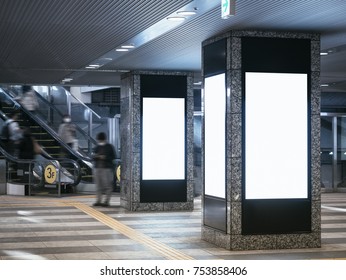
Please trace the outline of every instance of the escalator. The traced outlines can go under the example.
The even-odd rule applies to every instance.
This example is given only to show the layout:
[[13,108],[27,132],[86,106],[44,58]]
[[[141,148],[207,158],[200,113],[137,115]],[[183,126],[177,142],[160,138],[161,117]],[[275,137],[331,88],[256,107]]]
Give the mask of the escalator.
[[[0,140],[0,158],[6,162],[6,183],[9,187],[8,188],[7,194],[36,195],[51,195],[51,194],[59,196],[63,193],[79,184],[81,177],[81,171],[77,162],[69,159],[63,159],[59,161],[52,158],[44,151],[33,160],[19,159],[10,153],[8,151],[6,143]],[[54,177],[49,181],[50,177],[54,171]]]
[[[63,117],[64,113],[60,112],[55,106],[51,104],[44,98],[41,95],[37,94],[39,104],[39,108],[34,112],[30,112],[23,108],[18,101],[18,93],[2,87],[0,90],[1,97],[0,108],[0,117],[4,122],[10,112],[17,110],[21,111],[21,117],[19,123],[20,127],[29,127],[33,136],[42,147],[46,155],[50,160],[54,160],[68,162],[68,161],[75,162],[80,166],[80,182],[87,183],[92,183],[92,164],[90,154],[91,148],[87,148],[97,143],[96,141],[88,136],[84,131],[77,126],[77,136],[79,140],[80,148],[77,150],[72,149],[59,138],[57,131]],[[61,150],[67,151],[67,158],[62,157]]]

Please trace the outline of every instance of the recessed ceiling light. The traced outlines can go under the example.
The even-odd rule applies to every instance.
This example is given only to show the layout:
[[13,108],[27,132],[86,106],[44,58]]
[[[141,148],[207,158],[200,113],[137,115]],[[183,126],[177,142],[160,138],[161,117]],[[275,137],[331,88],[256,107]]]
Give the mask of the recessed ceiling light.
[[321,56],[325,56],[329,54],[328,52],[321,52],[320,54]]
[[135,47],[135,46],[131,44],[126,44],[128,45],[122,45],[121,48],[130,49],[136,48]]
[[121,52],[125,52],[129,51],[129,49],[123,48],[118,48],[114,51]]
[[84,68],[91,69],[95,69],[100,67],[102,65],[91,64],[87,66]]
[[168,19],[166,20],[175,21],[184,21],[185,19],[185,17],[179,16],[171,16],[166,18]]
[[191,16],[196,14],[196,11],[178,11],[177,14],[183,16]]
[[330,85],[328,84],[322,84],[319,86],[324,87],[328,87]]

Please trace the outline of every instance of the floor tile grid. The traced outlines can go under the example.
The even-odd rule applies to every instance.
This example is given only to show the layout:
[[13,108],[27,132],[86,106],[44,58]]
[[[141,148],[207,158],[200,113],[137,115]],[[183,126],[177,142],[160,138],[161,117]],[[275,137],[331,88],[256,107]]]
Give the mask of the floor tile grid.
[[[14,203],[20,200],[8,201],[11,206],[15,205],[14,209],[4,207],[3,200],[0,198],[0,221],[1,225],[0,232],[0,259],[16,258],[20,259],[40,257],[51,259],[132,259],[148,258],[159,259],[163,256],[148,253],[146,249],[133,243],[133,241],[112,230],[96,221],[92,222],[89,215],[81,215],[81,211],[73,207],[54,207],[50,209],[46,206],[34,207],[35,203],[27,201],[24,205],[19,207]],[[322,208],[322,249],[298,250],[235,252],[231,252],[216,247],[200,240],[200,210],[188,212],[158,213],[128,213],[116,205],[115,207],[99,209],[104,213],[139,231],[155,239],[179,250],[197,259],[210,259],[214,258],[237,259],[298,259],[325,258],[332,259],[345,257],[345,216],[343,212]],[[346,200],[343,194],[330,194],[322,196],[322,206],[333,207],[340,209],[346,209]],[[18,248],[11,248],[12,243],[20,243],[23,249],[21,256],[9,253],[16,253]],[[13,224],[13,217],[17,216],[19,211],[23,217]],[[7,238],[14,238],[19,237],[16,242],[5,242],[12,240]],[[31,218],[29,213],[33,210],[37,211]],[[79,221],[75,222],[72,216],[78,217]],[[42,238],[35,241],[29,237]],[[91,203],[86,199],[84,203]],[[24,238],[22,243],[19,238]],[[165,234],[161,234],[164,228]]]
[[[8,218],[1,218],[0,223],[0,259],[8,259],[45,258],[48,254],[50,259],[71,258],[74,254],[80,256],[84,254],[84,257],[93,259],[98,258],[111,259],[114,252],[122,252],[123,256],[127,256],[129,252],[136,251],[138,257],[142,259],[146,256],[149,258],[160,258],[160,256],[153,253],[144,246],[120,234],[92,218],[87,215],[77,222],[71,219],[68,212],[66,217],[60,215],[58,219],[52,212],[51,214],[52,209],[46,208],[48,216],[46,215],[42,216],[42,209],[40,206],[40,213],[37,217],[34,210],[19,210],[19,212],[27,211],[31,213],[28,218],[28,215]],[[113,244],[94,243],[94,240],[112,240]],[[80,214],[80,209],[72,208],[68,210],[76,211]],[[18,212],[18,210],[13,210],[13,214]]]
[[[3,226],[1,231],[3,234],[7,227],[7,231],[12,230],[10,229],[16,230],[23,227],[23,223],[25,224],[29,224],[32,230],[46,230],[52,227],[56,230],[58,228],[61,234],[57,236],[56,231],[45,232],[45,234],[32,233],[28,236],[25,237],[21,236],[22,239],[15,238],[15,244],[8,244],[7,241],[2,234],[0,249],[16,249],[16,244],[21,243],[20,247],[25,249],[42,248],[46,247],[54,249],[59,248],[59,249],[66,248],[87,247],[91,245],[84,240],[80,240],[77,235],[80,235],[81,226],[84,226],[82,230],[85,230],[85,225],[96,227],[97,223],[90,221],[90,217],[88,216],[75,215],[66,217],[59,212],[60,215],[48,216],[44,216],[44,211],[51,215],[51,210],[46,211],[42,210],[39,210],[40,214],[35,216],[33,211],[23,210],[16,210],[14,214],[10,211],[6,211],[7,213],[11,213],[10,217],[3,221]],[[87,241],[96,246],[101,246],[101,250],[107,250],[111,255],[115,255],[111,248],[106,248],[102,247],[102,242],[106,241],[106,247],[112,245],[118,245],[120,239],[118,235],[116,239],[117,240],[116,244],[114,242],[114,230],[110,236],[113,240],[113,243],[107,242],[107,240]],[[48,234],[50,240],[61,240],[59,241],[46,241],[47,237],[43,240],[43,244],[33,241],[38,239],[32,236],[39,235],[39,241],[42,241],[42,236],[47,236]],[[123,256],[116,254],[117,258],[129,257],[131,254],[124,252],[124,248],[121,248]],[[91,238],[89,239],[98,239],[97,234],[95,237],[95,231],[93,231],[93,236],[85,236],[81,239]],[[25,216],[31,215],[31,218],[23,217],[18,217],[18,213],[22,213],[25,212]],[[67,230],[73,227],[79,227],[71,231]],[[147,252],[141,256],[143,258],[148,256]],[[15,220],[20,220],[20,223],[14,224]],[[78,252],[73,252],[67,257],[70,257],[74,253],[78,254]],[[31,204],[29,209],[35,209]],[[114,248],[117,252],[119,252],[119,248]],[[29,229],[24,225],[25,231]],[[100,238],[105,238],[105,236],[101,236]],[[2,215],[4,215],[4,211],[2,211]],[[158,258],[156,254],[154,258]],[[44,228],[41,227],[44,223]],[[67,223],[73,223],[73,225]],[[32,242],[27,242],[29,240]]]

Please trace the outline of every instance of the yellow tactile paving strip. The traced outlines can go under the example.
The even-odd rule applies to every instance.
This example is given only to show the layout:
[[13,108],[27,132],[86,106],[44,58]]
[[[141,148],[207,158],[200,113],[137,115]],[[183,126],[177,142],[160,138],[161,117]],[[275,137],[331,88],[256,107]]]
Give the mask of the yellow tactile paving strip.
[[193,258],[175,249],[170,247],[147,236],[123,224],[116,220],[93,208],[81,203],[75,202],[66,202],[66,205],[70,205],[75,207],[111,228],[133,240],[145,245],[170,260],[193,260]]
[[[70,207],[69,211],[77,212],[82,212],[90,218],[101,223],[109,228],[108,231],[113,230],[125,236],[141,245],[146,247],[157,256],[172,260],[189,260],[194,258],[186,254],[181,250],[177,250],[152,238],[145,234],[128,226],[109,215],[100,208],[95,208],[88,206],[92,201],[95,196],[79,196],[60,198],[45,197],[43,201],[40,197],[26,197],[0,196],[0,209],[7,207],[11,208],[36,207],[39,214],[42,206],[42,212],[46,213],[43,207]],[[344,224],[344,214],[339,212],[344,212],[346,208],[346,194],[339,193],[335,195],[328,194],[323,196],[322,217],[323,227],[326,231],[321,235],[324,242],[324,248],[319,249],[307,250],[300,249],[294,250],[287,250],[287,259],[293,258],[297,258],[317,260],[346,260],[345,254],[346,250]],[[212,245],[209,251],[202,248],[184,252],[191,252],[197,260],[202,256],[204,260],[207,257],[214,259],[216,257],[219,259],[241,259],[245,256],[250,259],[263,259],[282,257],[282,252],[277,251],[235,252],[230,252],[223,250],[215,249]],[[84,198],[90,199],[89,201],[79,200]],[[74,254],[72,251],[65,254]],[[63,258],[64,253],[60,253]],[[76,210],[71,209],[72,206]],[[6,217],[6,213],[2,216]],[[292,257],[289,256],[292,252]]]
[[142,233],[133,229],[97,210],[83,203],[71,200],[61,200],[57,201],[53,200],[48,202],[41,202],[36,199],[25,198],[26,203],[21,203],[23,200],[19,198],[15,199],[11,199],[11,202],[7,201],[2,201],[6,203],[0,203],[0,207],[53,207],[51,206],[60,207],[65,207],[70,206],[75,207],[88,215],[93,218],[99,221],[105,225],[113,229],[127,237],[146,246],[155,251],[164,257],[170,260],[193,260],[194,258],[162,243],[157,241]]

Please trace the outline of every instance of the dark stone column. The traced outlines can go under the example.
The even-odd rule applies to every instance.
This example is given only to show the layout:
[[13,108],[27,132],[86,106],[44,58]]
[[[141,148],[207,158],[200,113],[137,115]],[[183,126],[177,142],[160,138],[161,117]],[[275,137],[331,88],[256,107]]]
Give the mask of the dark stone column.
[[[220,36],[208,39],[202,44],[203,54],[207,48],[221,40],[226,40],[225,54],[226,68],[226,122],[226,196],[223,202],[226,210],[225,230],[214,228],[203,221],[202,232],[202,239],[230,250],[282,249],[293,248],[312,248],[321,246],[321,210],[320,187],[320,70],[320,39],[319,34],[280,32],[250,31],[231,31]],[[308,203],[309,207],[307,214],[312,216],[310,230],[305,232],[295,232],[280,234],[244,234],[243,222],[244,216],[244,159],[244,141],[243,128],[244,124],[243,75],[242,38],[269,38],[300,39],[309,41],[311,47],[310,54],[310,65],[308,71],[309,93],[308,91],[310,124],[308,133],[309,143],[309,193]],[[203,61],[203,78],[207,77],[206,69],[210,72],[210,61]],[[204,146],[202,143],[202,157],[205,153]],[[204,134],[201,142],[205,143]],[[204,214],[209,210],[204,207]]]
[[[194,108],[193,91],[193,78],[192,73],[188,72],[160,71],[135,71],[122,75],[121,100],[121,119],[120,123],[121,143],[121,158],[122,162],[121,169],[121,205],[125,208],[131,211],[148,211],[192,210],[194,194],[193,187],[193,180],[194,176],[193,171],[193,112]],[[143,201],[143,195],[141,195],[141,190],[147,182],[143,182],[141,175],[142,154],[142,95],[141,80],[149,75],[151,80],[155,80],[155,77],[169,77],[179,77],[185,79],[186,83],[185,93],[185,101],[186,139],[185,143],[186,159],[185,166],[186,170],[185,181],[182,187],[186,191],[184,201],[167,201],[167,197],[161,201],[159,200],[152,202]],[[159,191],[165,192],[165,184],[162,184],[162,188],[153,186]],[[172,90],[167,87],[167,91]],[[174,191],[174,182],[173,184],[173,193]],[[157,196],[160,198],[160,192]]]

